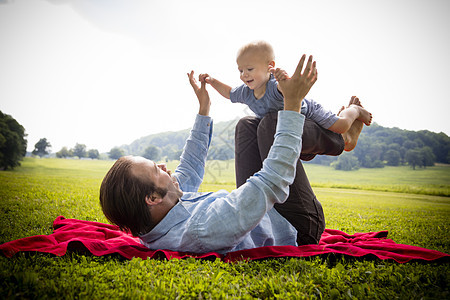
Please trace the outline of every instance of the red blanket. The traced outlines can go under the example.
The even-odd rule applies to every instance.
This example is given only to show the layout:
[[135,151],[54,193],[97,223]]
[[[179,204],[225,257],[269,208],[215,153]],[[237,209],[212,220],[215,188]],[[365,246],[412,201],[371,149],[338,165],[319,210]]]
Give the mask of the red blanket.
[[87,251],[94,255],[99,256],[114,254],[118,254],[128,259],[139,257],[143,259],[152,258],[167,258],[165,259],[190,257],[201,258],[212,258],[216,257],[228,262],[246,259],[250,260],[274,257],[302,257],[327,254],[331,253],[359,257],[367,256],[382,259],[390,259],[402,263],[413,260],[434,261],[439,259],[448,260],[449,255],[438,251],[398,243],[386,238],[388,231],[364,233],[357,233],[353,235],[349,235],[341,231],[326,229],[318,245],[294,246],[269,246],[232,252],[222,255],[214,252],[199,254],[161,250],[151,250],[140,244],[138,239],[119,230],[117,226],[95,222],[64,218],[60,215],[53,223],[54,233],[49,235],[41,235],[24,238],[5,243],[0,246],[0,252],[7,257],[13,257],[18,251],[29,252],[36,252],[50,253],[61,257],[68,251]]

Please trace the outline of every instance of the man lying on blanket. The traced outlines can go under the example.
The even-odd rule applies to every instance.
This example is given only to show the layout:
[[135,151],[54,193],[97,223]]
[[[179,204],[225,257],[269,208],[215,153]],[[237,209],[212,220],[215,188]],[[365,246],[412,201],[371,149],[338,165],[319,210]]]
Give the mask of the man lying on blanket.
[[[310,56],[303,71],[306,56],[303,55],[292,77],[287,77],[281,69],[272,70],[284,95],[284,110],[278,112],[275,139],[261,170],[253,175],[242,185],[230,193],[226,191],[199,193],[198,189],[202,181],[207,154],[212,134],[212,120],[209,116],[210,100],[204,81],[197,85],[193,70],[188,76],[199,102],[199,111],[181,157],[181,163],[172,175],[164,166],[140,157],[122,157],[113,165],[103,180],[100,191],[100,202],[104,213],[109,221],[139,237],[142,243],[149,248],[198,253],[211,252],[221,253],[264,246],[281,245],[294,245],[318,242],[325,226],[322,208],[313,193],[299,159],[302,146],[302,136],[305,117],[300,113],[301,103],[317,79],[316,64]],[[344,149],[343,140],[334,138],[334,133],[324,130],[312,134],[304,133],[303,144],[309,144],[313,148],[326,140],[331,153],[338,154]],[[290,185],[298,178],[303,182],[298,187],[295,199],[288,198]],[[293,215],[306,220],[299,225],[285,212],[296,209]],[[272,209],[276,203],[279,208]]]

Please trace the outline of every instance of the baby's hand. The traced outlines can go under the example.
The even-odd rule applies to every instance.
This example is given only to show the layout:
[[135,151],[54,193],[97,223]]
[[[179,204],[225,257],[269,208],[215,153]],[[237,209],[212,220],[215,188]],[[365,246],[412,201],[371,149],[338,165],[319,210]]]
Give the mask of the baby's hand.
[[290,78],[285,70],[283,70],[279,68],[271,68],[270,71],[274,75],[275,79],[279,82],[283,80],[289,79]]
[[212,78],[208,75],[210,74],[205,73],[204,74],[200,74],[199,77],[199,81],[202,82],[211,83]]
[[[285,70],[283,70],[279,68],[275,69],[276,68],[271,68],[270,71],[274,76],[274,77],[278,83],[281,81],[286,80],[290,78]],[[283,95],[283,92],[279,84],[278,85],[278,89]]]

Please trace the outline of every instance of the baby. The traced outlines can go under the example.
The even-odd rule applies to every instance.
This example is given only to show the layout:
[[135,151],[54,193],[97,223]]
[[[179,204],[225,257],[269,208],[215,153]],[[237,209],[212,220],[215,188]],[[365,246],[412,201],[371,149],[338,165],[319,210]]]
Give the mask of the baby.
[[[244,83],[243,85],[233,88],[206,74],[200,74],[199,80],[208,83],[224,97],[231,100],[234,103],[242,103],[247,105],[255,113],[257,117],[262,118],[268,113],[282,110],[284,105],[282,91],[278,88],[277,79],[280,80],[288,76],[285,71],[279,69],[275,69],[275,60],[273,48],[270,44],[264,41],[258,41],[247,44],[240,48],[237,54],[237,63],[240,74],[240,78]],[[345,150],[350,151],[354,149],[358,138],[363,126],[363,123],[369,126],[372,120],[372,114],[362,107],[358,98],[353,95],[347,107],[342,107],[337,115],[328,110],[324,109],[320,104],[312,100],[304,99],[302,102],[301,112],[308,118],[314,121],[323,127],[337,133],[342,134],[345,142]],[[272,72],[276,75],[276,79]]]

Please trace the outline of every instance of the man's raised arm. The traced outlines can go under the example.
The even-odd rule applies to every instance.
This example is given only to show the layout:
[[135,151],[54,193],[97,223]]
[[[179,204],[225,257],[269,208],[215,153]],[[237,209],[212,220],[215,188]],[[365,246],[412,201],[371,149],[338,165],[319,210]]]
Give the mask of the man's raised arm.
[[183,192],[196,192],[203,179],[207,154],[212,135],[212,120],[209,116],[210,106],[211,102],[206,87],[206,83],[202,82],[200,87],[194,77],[194,72],[192,71],[186,75],[188,75],[189,81],[197,97],[199,104],[199,111],[192,129],[184,147],[183,152],[180,158],[180,164],[176,169],[173,176],[178,181],[180,188]]

